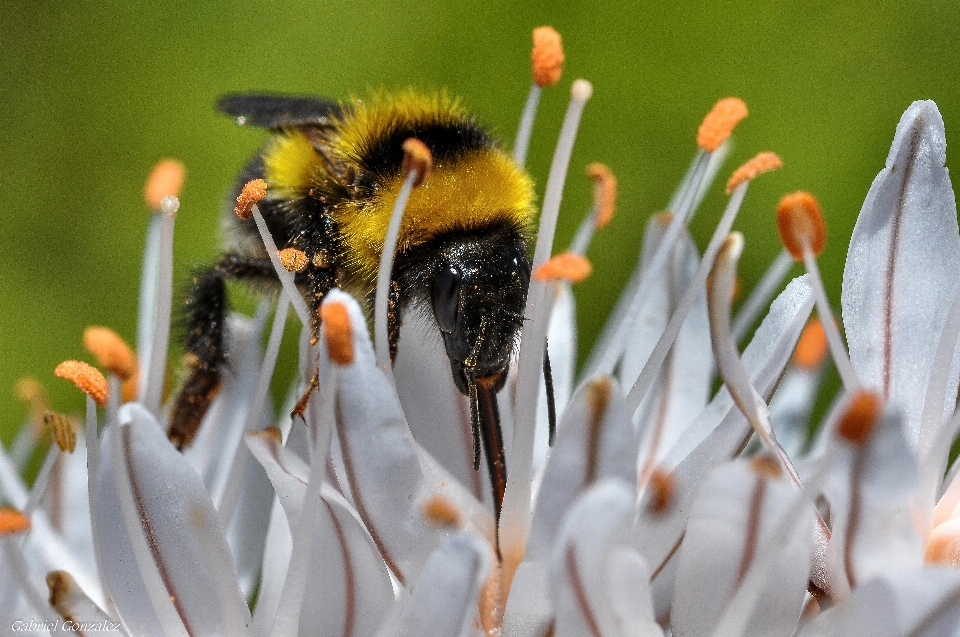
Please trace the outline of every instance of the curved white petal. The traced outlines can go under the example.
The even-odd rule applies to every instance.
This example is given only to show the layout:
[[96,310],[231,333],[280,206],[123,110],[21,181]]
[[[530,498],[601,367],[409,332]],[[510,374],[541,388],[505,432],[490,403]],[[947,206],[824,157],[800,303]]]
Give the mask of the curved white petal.
[[223,635],[228,626],[249,624],[249,610],[237,584],[232,556],[206,488],[192,467],[171,445],[153,416],[139,404],[131,403],[122,407],[119,415],[121,426],[108,428],[101,440],[101,462],[97,487],[98,537],[106,579],[115,605],[126,627],[132,634],[143,634],[162,629],[139,569],[123,515],[114,474],[117,470],[110,452],[113,436],[119,435],[125,466],[118,469],[127,473],[139,521],[139,530],[146,538],[152,564],[186,634]]
[[711,635],[733,597],[765,553],[775,555],[775,561],[763,576],[764,586],[746,624],[750,628],[744,634],[789,637],[793,632],[803,601],[809,576],[813,514],[809,511],[801,523],[791,524],[785,539],[777,533],[779,524],[799,495],[785,474],[775,478],[756,472],[749,461],[737,461],[721,467],[712,472],[694,499],[680,551],[671,619],[674,633],[692,637]]
[[461,532],[450,536],[428,559],[410,597],[398,617],[378,634],[382,637],[462,637],[468,634],[478,611],[477,603],[480,589],[490,569],[491,558],[489,549],[485,542],[468,533]]
[[[852,362],[862,383],[900,405],[905,410],[907,436],[913,446],[917,446],[923,404],[936,347],[956,287],[960,261],[960,235],[958,231],[956,202],[945,163],[945,138],[942,118],[933,101],[915,101],[902,116],[884,168],[876,177],[866,198],[852,236],[844,270],[842,300],[843,319]],[[955,406],[960,362],[955,358],[946,393],[945,414]]]
[[599,377],[584,383],[576,392],[558,428],[557,440],[547,464],[536,504],[527,546],[527,558],[540,559],[551,551],[557,535],[571,505],[582,491],[596,481],[606,478],[617,478],[629,484],[636,483],[636,437],[622,392],[611,377]]

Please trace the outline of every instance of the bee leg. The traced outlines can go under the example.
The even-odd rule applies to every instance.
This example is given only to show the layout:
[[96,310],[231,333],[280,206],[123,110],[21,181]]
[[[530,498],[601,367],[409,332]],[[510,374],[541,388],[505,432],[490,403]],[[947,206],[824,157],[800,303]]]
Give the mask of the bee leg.
[[388,297],[387,310],[388,339],[391,359],[391,363],[395,363],[398,349],[401,323],[401,315],[400,300],[401,288],[399,283],[395,280],[391,280]]
[[219,262],[195,274],[185,306],[186,348],[190,373],[175,401],[171,415],[168,437],[180,451],[194,439],[204,416],[222,384],[222,373],[228,362],[224,346],[224,326],[226,310],[226,282],[228,278],[248,280],[275,281],[272,264],[266,259],[247,258],[227,254]]

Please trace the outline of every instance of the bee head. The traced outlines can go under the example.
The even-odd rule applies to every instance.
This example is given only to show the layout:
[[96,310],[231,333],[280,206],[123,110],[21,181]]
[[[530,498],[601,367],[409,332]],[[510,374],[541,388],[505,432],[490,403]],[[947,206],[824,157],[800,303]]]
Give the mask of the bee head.
[[530,267],[522,244],[478,240],[451,244],[442,250],[433,271],[430,292],[433,313],[441,333],[455,383],[462,393],[468,394],[468,375],[478,379],[495,377],[495,390],[499,390],[506,378],[506,370],[520,330],[530,276]]

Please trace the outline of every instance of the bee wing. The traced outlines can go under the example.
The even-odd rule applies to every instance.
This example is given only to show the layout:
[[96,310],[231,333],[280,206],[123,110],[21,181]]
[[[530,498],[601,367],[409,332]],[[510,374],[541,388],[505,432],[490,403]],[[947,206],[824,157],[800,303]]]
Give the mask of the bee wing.
[[223,96],[217,103],[217,110],[236,119],[238,124],[273,129],[304,126],[328,126],[331,118],[341,115],[341,107],[337,102],[317,97],[258,94],[234,94]]

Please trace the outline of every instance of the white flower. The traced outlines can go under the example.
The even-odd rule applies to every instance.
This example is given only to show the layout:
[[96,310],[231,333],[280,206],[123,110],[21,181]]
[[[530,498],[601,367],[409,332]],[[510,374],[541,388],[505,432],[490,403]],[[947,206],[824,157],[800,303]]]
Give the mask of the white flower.
[[[18,453],[0,450],[0,493],[15,509],[0,514],[0,623],[27,634],[47,634],[68,625],[113,635],[498,635],[802,635],[959,635],[960,622],[960,477],[947,463],[960,420],[955,414],[960,362],[953,360],[960,330],[957,278],[960,244],[953,193],[944,167],[944,128],[933,102],[917,102],[903,115],[888,160],[867,197],[850,246],[843,288],[843,320],[851,358],[827,320],[827,337],[848,385],[807,449],[806,425],[823,366],[823,336],[793,353],[814,305],[828,313],[806,226],[796,231],[809,273],[790,282],[772,303],[768,301],[785,270],[781,258],[746,307],[770,309],[741,355],[733,334],[755,321],[749,310],[730,325],[730,286],[744,238],[729,231],[752,176],[776,163],[764,154],[731,182],[731,200],[702,259],[685,227],[725,156],[726,146],[701,130],[700,151],[665,215],[651,219],[637,270],[576,385],[574,299],[568,282],[537,283],[529,295],[540,307],[525,326],[523,344],[500,400],[510,479],[498,527],[484,473],[473,472],[469,409],[453,385],[435,329],[407,320],[395,369],[381,370],[358,303],[340,291],[329,293],[319,343],[301,335],[301,378],[280,410],[270,404],[268,389],[292,296],[281,295],[265,352],[260,352],[271,304],[252,319],[231,317],[229,349],[233,365],[196,441],[183,456],[166,441],[161,400],[169,324],[172,199],[154,217],[144,279],[139,401],[120,404],[120,377],[111,372],[109,399],[98,409],[102,378],[70,376],[89,393],[85,430],[72,454],[54,448],[30,489],[18,475],[33,434],[24,433]],[[546,415],[537,393],[544,335],[548,334],[560,421],[554,446],[546,446]],[[545,218],[556,217],[566,167],[561,164],[545,198]],[[311,394],[301,419],[288,416],[318,366],[319,389]],[[709,400],[715,368],[726,385]],[[743,106],[723,100],[720,111]],[[574,248],[585,249],[586,228]]]

